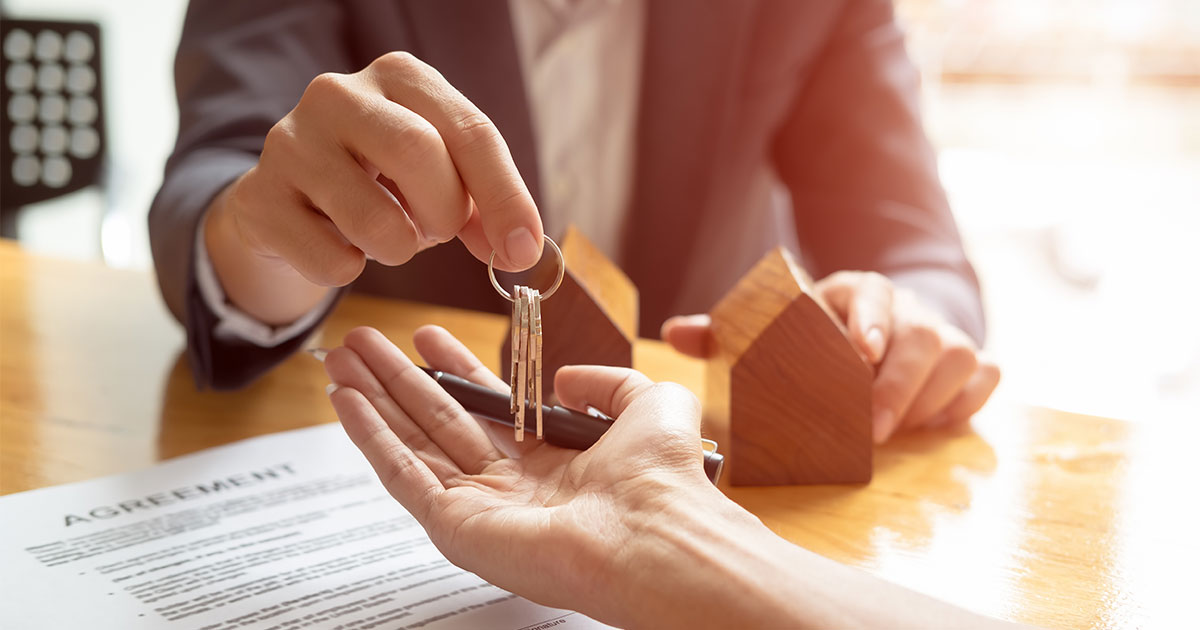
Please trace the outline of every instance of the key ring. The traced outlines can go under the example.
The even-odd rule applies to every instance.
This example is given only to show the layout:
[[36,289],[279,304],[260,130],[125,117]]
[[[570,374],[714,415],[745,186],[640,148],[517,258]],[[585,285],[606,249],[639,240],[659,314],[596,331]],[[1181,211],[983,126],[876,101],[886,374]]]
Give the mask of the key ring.
[[[560,286],[564,276],[565,270],[565,261],[562,252],[556,243],[547,235],[544,236],[545,241],[551,248],[557,256],[559,262],[559,266],[556,278],[553,284],[545,293],[541,294],[541,299],[548,299]],[[501,286],[496,277],[493,265],[496,254],[494,249],[488,261],[488,272],[491,283],[495,290],[506,299],[511,302],[515,301],[513,296]]]

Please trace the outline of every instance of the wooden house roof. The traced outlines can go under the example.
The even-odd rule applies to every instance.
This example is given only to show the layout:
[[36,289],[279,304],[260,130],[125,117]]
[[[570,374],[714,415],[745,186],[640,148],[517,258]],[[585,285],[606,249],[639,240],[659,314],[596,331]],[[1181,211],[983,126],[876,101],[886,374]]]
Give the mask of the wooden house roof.
[[812,295],[812,283],[808,275],[797,263],[791,253],[782,247],[777,247],[762,258],[710,311],[713,322],[713,334],[721,353],[734,360],[743,355],[784,310],[802,295]]

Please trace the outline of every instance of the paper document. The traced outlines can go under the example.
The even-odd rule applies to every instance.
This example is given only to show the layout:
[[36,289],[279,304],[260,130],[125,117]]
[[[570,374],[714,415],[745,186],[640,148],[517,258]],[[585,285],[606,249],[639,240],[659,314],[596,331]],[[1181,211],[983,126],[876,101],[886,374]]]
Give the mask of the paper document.
[[247,440],[172,460],[146,470],[0,497],[0,628],[15,630],[40,628],[230,630],[459,628],[554,629],[607,627],[578,613],[544,607],[506,592],[449,563],[432,545],[421,526],[389,495],[338,424],[330,424]]

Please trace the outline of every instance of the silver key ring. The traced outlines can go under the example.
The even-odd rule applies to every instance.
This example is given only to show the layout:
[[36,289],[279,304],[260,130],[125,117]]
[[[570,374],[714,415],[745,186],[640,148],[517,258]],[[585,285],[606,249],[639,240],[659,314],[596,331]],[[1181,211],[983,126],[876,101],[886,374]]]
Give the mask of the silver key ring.
[[[557,275],[553,284],[546,292],[541,294],[541,299],[548,299],[560,286],[565,273],[565,261],[562,252],[556,243],[547,235],[544,236],[545,241],[555,253],[558,259],[559,263]],[[496,254],[494,250],[488,260],[488,272],[491,283],[497,292],[510,302],[516,302],[511,293],[507,291],[501,286],[496,277],[493,265]]]

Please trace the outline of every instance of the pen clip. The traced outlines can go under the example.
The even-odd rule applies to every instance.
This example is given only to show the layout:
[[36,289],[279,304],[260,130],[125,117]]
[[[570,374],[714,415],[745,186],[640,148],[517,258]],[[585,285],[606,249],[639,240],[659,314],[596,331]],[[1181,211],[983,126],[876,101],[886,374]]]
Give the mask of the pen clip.
[[615,420],[594,406],[586,405],[585,411],[587,415],[611,423],[615,421]]
[[717,452],[718,445],[716,441],[709,439],[701,438],[704,467],[705,472],[711,482],[716,485],[720,478],[724,464],[724,457]]

